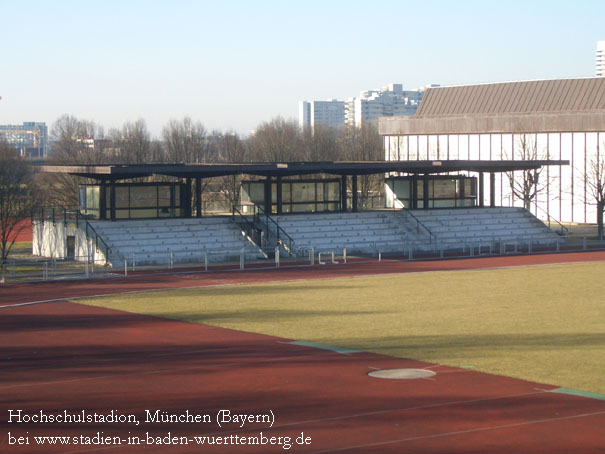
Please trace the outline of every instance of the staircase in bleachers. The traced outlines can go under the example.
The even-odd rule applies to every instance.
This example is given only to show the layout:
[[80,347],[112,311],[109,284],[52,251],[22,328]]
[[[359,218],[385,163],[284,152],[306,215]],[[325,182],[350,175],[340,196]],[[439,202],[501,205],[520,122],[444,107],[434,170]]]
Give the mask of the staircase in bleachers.
[[131,261],[134,257],[138,265],[164,265],[169,263],[172,255],[173,263],[181,263],[204,262],[206,253],[211,261],[238,260],[243,249],[246,260],[255,260],[266,257],[255,244],[251,243],[230,217],[207,217],[186,219],[103,221],[89,221],[97,233],[111,249],[110,262],[115,266],[123,265],[125,260]]
[[274,216],[280,227],[292,237],[297,251],[313,248],[316,252],[327,251],[340,252],[344,247],[351,253],[399,252],[410,239],[406,226],[397,222],[394,212],[384,211],[368,211],[355,213],[329,213],[295,214]]

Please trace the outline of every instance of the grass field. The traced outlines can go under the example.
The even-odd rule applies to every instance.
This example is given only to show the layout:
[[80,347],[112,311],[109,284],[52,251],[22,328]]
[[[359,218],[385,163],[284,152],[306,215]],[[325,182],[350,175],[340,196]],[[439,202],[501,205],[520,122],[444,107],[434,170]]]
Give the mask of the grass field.
[[440,272],[250,285],[239,285],[153,292],[78,301],[88,304],[313,342],[463,367],[591,392],[605,393],[605,262],[472,271]]

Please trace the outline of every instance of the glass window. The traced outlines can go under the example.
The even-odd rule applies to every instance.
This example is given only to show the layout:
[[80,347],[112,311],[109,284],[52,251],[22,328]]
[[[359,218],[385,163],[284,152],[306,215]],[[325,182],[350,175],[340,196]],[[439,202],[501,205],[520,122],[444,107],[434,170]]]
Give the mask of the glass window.
[[315,184],[306,182],[304,183],[292,183],[292,202],[302,202],[315,201]]
[[129,187],[116,187],[115,190],[115,196],[116,208],[129,208]]
[[433,197],[438,199],[443,198],[455,198],[456,194],[456,186],[454,180],[446,179],[448,180],[434,180],[434,190]]
[[417,195],[419,199],[423,199],[424,189],[424,185],[422,179],[419,179],[417,182]]
[[325,183],[325,190],[324,192],[325,196],[325,200],[330,201],[338,201],[340,198],[340,183],[338,182],[327,182],[329,183]]
[[249,191],[250,201],[256,204],[264,204],[264,183],[260,182],[251,182]]
[[451,208],[456,206],[456,201],[455,199],[451,199],[449,200],[437,200],[433,201],[433,207],[436,208]]
[[180,187],[178,186],[172,186],[172,187],[174,191],[174,195],[175,205],[176,207],[180,207],[181,205],[181,194]]
[[170,186],[160,186],[157,188],[158,194],[158,205],[161,207],[169,207],[170,205]]
[[271,186],[271,195],[272,203],[277,203],[277,185],[276,183],[272,183]]
[[117,209],[116,212],[116,218],[119,219],[127,219],[130,217],[128,209]]
[[80,187],[79,190],[79,201],[80,209],[83,211],[85,211],[87,206],[86,201],[86,188],[84,187]]
[[97,185],[93,187],[86,187],[86,197],[85,195],[86,205],[87,209],[91,210],[98,210],[100,202],[100,189]]
[[293,204],[292,209],[293,212],[313,212],[315,209],[315,204]]
[[138,208],[157,207],[157,186],[134,186],[130,188],[130,208]]
[[324,184],[320,182],[319,182],[317,183],[316,184],[316,191],[317,201],[321,201],[320,202],[324,200]]
[[283,183],[282,184],[282,203],[286,203],[291,201],[291,185],[289,182],[285,182]]
[[395,193],[398,199],[410,199],[411,197],[410,188],[411,190],[411,185],[409,180],[394,180]]
[[475,196],[476,194],[476,188],[475,179],[473,178],[469,178],[465,179],[465,195],[466,197],[471,196]]

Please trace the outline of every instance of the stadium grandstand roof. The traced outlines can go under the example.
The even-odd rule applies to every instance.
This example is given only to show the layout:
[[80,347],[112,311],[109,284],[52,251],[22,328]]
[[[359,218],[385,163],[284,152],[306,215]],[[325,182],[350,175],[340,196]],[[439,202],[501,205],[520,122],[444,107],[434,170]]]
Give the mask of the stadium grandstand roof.
[[492,161],[486,160],[437,160],[415,161],[355,161],[309,162],[261,163],[226,164],[144,164],[124,165],[38,166],[37,171],[45,173],[63,173],[100,180],[114,181],[159,175],[186,178],[206,178],[242,174],[269,177],[278,177],[317,174],[348,175],[361,175],[397,172],[416,174],[444,173],[461,171],[484,172],[504,172],[537,168],[549,165],[568,165],[570,161],[544,160],[533,160],[529,161],[517,160]]

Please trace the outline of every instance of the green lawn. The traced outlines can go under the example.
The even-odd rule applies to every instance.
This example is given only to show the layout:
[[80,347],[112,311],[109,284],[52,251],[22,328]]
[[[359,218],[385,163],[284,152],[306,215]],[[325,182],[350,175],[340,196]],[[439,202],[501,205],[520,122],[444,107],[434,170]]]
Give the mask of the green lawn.
[[164,291],[87,300],[87,304],[291,338],[456,366],[472,367],[479,370],[592,392],[605,394],[605,263],[557,265],[492,270],[445,272],[234,286]]

